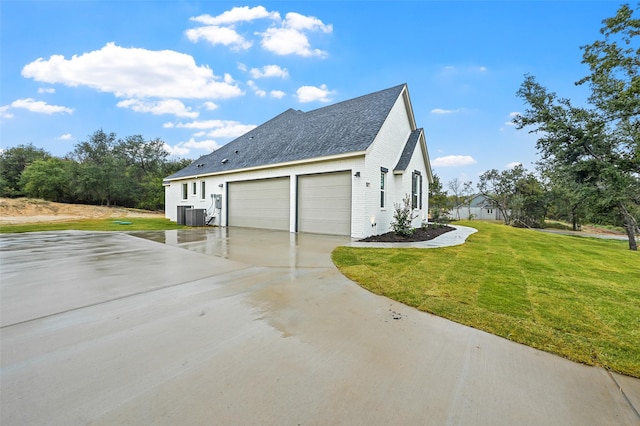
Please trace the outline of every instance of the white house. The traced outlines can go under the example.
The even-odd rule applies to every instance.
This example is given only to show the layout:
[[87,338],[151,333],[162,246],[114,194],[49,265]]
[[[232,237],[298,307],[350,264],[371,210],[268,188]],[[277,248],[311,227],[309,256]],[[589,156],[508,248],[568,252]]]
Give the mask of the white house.
[[432,173],[423,129],[417,128],[407,86],[405,84],[307,112],[290,109],[243,135],[165,179],[166,217],[174,221],[184,220],[185,208],[206,209],[211,224],[352,236],[358,238],[389,232],[395,203],[401,203],[404,197],[410,197],[414,216],[413,225],[417,226],[428,217],[428,186],[432,181]]
[[455,220],[466,220],[471,218],[481,220],[504,220],[504,217],[500,211],[496,208],[494,206],[487,197],[482,194],[475,194],[470,200],[469,204],[462,204],[455,207],[447,213],[449,217]]

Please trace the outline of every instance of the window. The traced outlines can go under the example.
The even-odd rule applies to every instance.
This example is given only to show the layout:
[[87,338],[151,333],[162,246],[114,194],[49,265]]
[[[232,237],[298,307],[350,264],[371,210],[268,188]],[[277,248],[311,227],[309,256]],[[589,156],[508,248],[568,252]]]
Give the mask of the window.
[[188,185],[187,183],[183,183],[182,186],[182,199],[185,200],[188,198]]
[[412,209],[416,209],[421,208],[422,202],[421,185],[422,187],[422,177],[419,171],[414,171],[412,174],[412,200],[411,198]]
[[194,182],[192,184],[192,194],[195,195],[197,194],[197,184],[198,183]]
[[386,177],[388,169],[384,168],[381,168],[380,187],[380,208],[385,208],[386,204],[385,202],[386,200],[385,194],[386,186]]
[[422,209],[423,207],[422,195],[423,191],[423,178],[420,174],[419,181],[419,208]]
[[206,188],[205,181],[202,181],[201,184],[201,199],[205,199],[206,197]]

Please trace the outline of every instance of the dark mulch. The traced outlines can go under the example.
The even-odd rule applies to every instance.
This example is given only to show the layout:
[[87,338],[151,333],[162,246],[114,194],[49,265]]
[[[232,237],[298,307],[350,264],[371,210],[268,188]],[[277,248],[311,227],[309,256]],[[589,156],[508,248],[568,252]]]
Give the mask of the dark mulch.
[[454,230],[455,228],[448,226],[434,227],[433,225],[429,225],[426,229],[421,228],[417,228],[411,236],[407,237],[396,234],[392,231],[384,234],[372,236],[359,240],[361,242],[414,242],[427,241],[435,238],[443,234]]

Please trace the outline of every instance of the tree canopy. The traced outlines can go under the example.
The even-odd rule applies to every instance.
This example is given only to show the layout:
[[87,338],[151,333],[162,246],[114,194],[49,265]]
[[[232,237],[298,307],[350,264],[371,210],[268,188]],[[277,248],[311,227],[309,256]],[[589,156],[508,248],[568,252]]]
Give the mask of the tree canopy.
[[514,118],[517,129],[529,128],[530,132],[538,134],[537,147],[545,162],[567,182],[571,182],[575,190],[594,207],[616,211],[618,219],[627,231],[630,249],[637,250],[635,235],[638,230],[637,216],[640,209],[640,151],[638,146],[640,133],[640,49],[636,38],[640,33],[640,20],[633,18],[633,11],[625,4],[618,11],[616,16],[603,21],[604,26],[601,31],[605,38],[583,47],[583,62],[589,66],[591,73],[575,84],[589,83],[591,94],[589,98],[590,107],[576,107],[568,98],[561,98],[538,83],[534,76],[527,75],[517,94],[526,102],[527,110]]
[[76,144],[73,151],[64,158],[53,157],[49,153],[30,144],[8,149],[0,154],[0,196],[10,197],[27,196],[46,199],[51,201],[109,205],[116,204],[122,206],[156,210],[164,208],[164,189],[162,185],[163,178],[188,165],[190,160],[170,158],[161,139],[146,140],[140,134],[119,139],[116,134],[99,130],[90,135],[87,139]]

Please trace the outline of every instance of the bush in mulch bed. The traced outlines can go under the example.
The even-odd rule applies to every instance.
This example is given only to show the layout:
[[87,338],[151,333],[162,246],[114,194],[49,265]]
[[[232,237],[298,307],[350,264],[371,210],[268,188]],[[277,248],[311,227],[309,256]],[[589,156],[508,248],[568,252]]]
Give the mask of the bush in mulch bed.
[[436,226],[430,225],[427,227],[416,228],[413,234],[406,236],[398,234],[392,231],[384,234],[371,236],[358,241],[362,242],[389,242],[394,243],[427,241],[435,238],[443,234],[454,230],[455,228],[448,226]]

